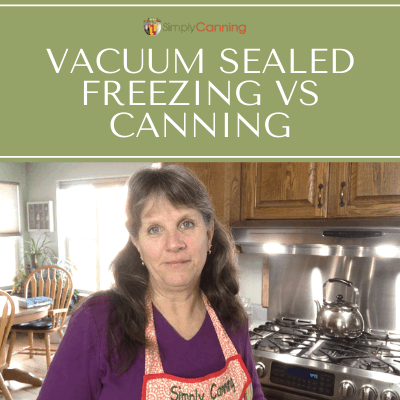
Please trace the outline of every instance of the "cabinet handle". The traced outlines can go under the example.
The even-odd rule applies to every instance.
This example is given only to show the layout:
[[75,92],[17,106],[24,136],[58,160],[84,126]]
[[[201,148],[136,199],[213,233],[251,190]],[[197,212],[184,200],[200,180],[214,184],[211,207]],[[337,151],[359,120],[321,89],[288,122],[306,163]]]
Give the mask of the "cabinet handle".
[[255,174],[254,179],[254,191],[255,189],[254,196],[254,207],[256,210],[257,206],[257,177]]
[[341,208],[345,206],[344,200],[343,202],[344,198],[344,187],[346,186],[346,182],[341,182],[341,186],[340,199],[341,200],[339,204]]
[[322,194],[321,192],[323,188],[323,184],[319,184],[318,189],[319,189],[318,198],[318,208],[321,209],[323,207],[322,202]]

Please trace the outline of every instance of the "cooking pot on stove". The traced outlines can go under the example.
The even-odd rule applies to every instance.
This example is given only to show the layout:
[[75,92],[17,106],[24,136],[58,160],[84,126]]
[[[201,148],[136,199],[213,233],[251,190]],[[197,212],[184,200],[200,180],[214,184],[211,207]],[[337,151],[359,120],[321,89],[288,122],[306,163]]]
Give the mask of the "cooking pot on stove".
[[[325,282],[323,286],[323,304],[322,307],[318,300],[314,300],[317,305],[317,317],[316,324],[319,331],[325,335],[340,338],[347,338],[352,339],[361,335],[364,329],[364,321],[359,309],[358,303],[359,299],[359,292],[357,288],[353,286],[352,282],[343,279],[333,278]],[[351,302],[345,301],[342,294],[337,294],[335,301],[326,301],[326,286],[333,283],[340,283],[353,289],[353,301]]]

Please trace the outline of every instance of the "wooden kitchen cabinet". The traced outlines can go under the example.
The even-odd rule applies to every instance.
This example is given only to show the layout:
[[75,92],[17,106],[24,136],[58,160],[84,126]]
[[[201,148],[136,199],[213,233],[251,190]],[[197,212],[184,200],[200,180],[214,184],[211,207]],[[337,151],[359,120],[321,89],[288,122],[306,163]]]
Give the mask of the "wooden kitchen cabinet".
[[199,179],[205,184],[209,192],[215,208],[216,214],[220,221],[229,226],[240,219],[240,189],[241,167],[241,163],[207,162],[189,162],[185,163],[173,163],[175,164],[182,165],[186,167],[196,174]]
[[329,163],[302,162],[268,163],[242,163],[242,170],[241,219],[291,219],[322,218],[327,217],[327,193],[329,170]]
[[233,163],[205,162],[189,163],[175,163],[186,166],[200,178],[208,189],[215,206],[217,215],[222,222],[229,226],[233,223],[242,219],[291,219],[400,216],[400,163],[376,163],[372,162],[360,163],[291,162]]
[[383,163],[378,163],[370,162],[364,163],[330,163],[329,184],[328,217],[373,217],[400,216],[400,163],[389,162]]
[[356,217],[373,217],[400,216],[400,163],[376,163],[372,162],[360,163],[316,163],[296,162],[294,163],[242,163],[242,172],[241,219],[282,219]]

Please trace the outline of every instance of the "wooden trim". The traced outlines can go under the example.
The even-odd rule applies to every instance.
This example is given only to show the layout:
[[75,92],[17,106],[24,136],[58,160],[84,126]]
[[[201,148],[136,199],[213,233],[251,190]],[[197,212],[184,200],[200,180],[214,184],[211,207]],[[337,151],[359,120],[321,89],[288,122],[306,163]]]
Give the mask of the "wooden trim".
[[265,307],[269,307],[269,255],[265,255],[263,258],[262,275],[262,306]]
[[229,203],[229,226],[236,222],[240,220],[241,194],[241,163],[235,162],[229,164],[230,170],[230,175],[228,179],[226,179],[226,184],[229,190],[228,191],[229,195],[228,199]]
[[257,168],[257,163],[242,163],[241,203],[241,219],[245,219],[254,218],[255,203],[255,199],[256,183],[254,177],[256,177]]

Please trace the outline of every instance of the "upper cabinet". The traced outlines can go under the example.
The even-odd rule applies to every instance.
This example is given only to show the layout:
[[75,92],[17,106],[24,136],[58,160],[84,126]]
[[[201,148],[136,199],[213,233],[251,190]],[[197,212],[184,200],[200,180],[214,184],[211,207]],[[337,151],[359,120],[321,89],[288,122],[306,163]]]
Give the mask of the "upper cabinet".
[[314,163],[297,162],[293,163],[243,163],[242,171],[241,219],[281,219],[355,217],[373,217],[400,216],[400,163]]
[[371,217],[400,216],[400,163],[364,163],[330,163],[328,215],[330,217]]
[[196,174],[199,179],[204,183],[208,190],[211,198],[214,204],[217,218],[226,225],[229,226],[240,219],[240,191],[241,169],[241,163],[236,163],[202,162],[197,163],[188,162],[186,163],[173,163],[175,164],[182,165],[186,167]]
[[291,219],[400,216],[400,163],[349,163],[299,162],[227,163],[209,162],[189,163],[178,163],[191,169],[203,182],[209,191],[215,207],[217,216],[222,222],[229,226],[242,219]]
[[242,163],[242,198],[241,219],[285,219],[322,218],[327,217],[327,196],[329,169],[329,163],[317,163],[294,162],[290,163]]

